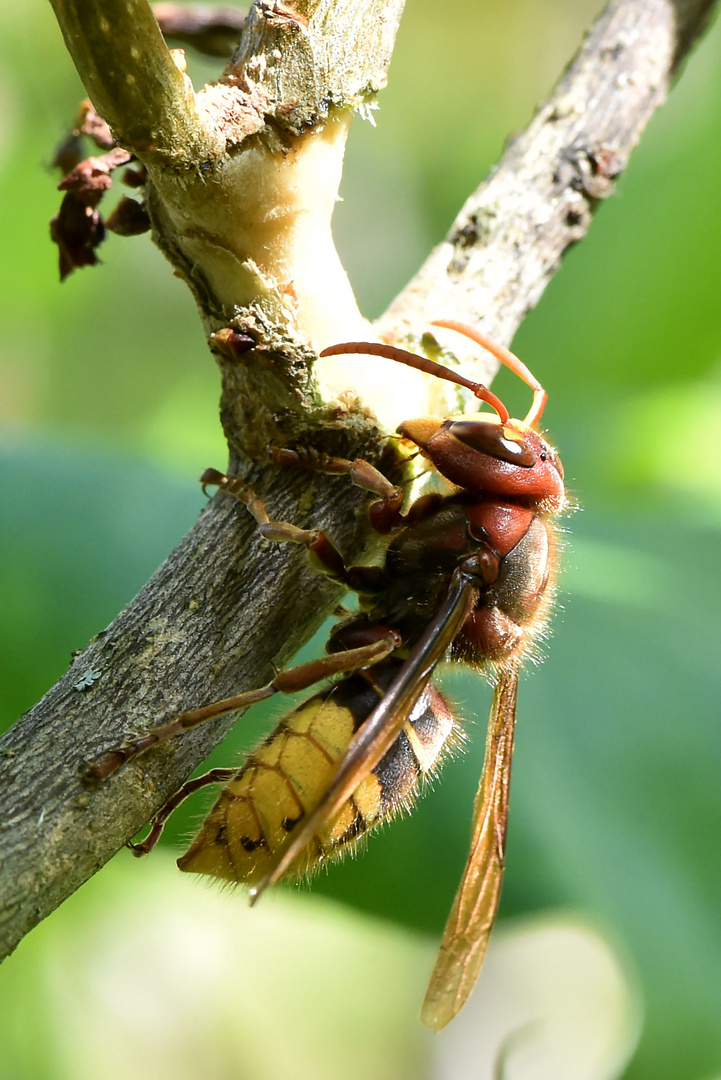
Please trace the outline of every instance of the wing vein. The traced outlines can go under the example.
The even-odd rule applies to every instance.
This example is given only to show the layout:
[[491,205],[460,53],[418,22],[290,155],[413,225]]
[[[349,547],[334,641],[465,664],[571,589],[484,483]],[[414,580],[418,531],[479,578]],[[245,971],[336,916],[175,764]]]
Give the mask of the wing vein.
[[453,1018],[465,1003],[476,981],[499,905],[503,876],[510,776],[514,737],[518,672],[517,665],[509,665],[500,675],[496,684],[489,723],[483,769],[474,805],[471,847],[445,930],[422,1010],[422,1020],[430,1027],[441,1029]]

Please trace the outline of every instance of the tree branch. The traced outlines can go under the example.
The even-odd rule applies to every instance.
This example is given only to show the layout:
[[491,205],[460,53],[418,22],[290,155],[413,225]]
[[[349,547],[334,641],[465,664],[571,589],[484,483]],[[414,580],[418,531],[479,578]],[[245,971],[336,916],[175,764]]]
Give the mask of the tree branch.
[[110,126],[120,144],[154,162],[182,162],[210,156],[218,146],[208,120],[200,115],[188,80],[175,64],[147,0],[86,0],[81,5],[75,0],[51,0],[69,52],[96,108]]
[[[124,612],[75,659],[69,671],[0,743],[0,956],[11,952],[21,937],[103,864],[146,820],[231,727],[234,718],[221,718],[156,749],[94,789],[80,782],[79,763],[187,708],[266,681],[272,662],[283,663],[316,626],[336,597],[328,581],[309,572],[303,552],[280,549],[259,539],[248,514],[221,495],[211,502],[193,529]],[[612,181],[710,14],[712,0],[616,0],[602,16],[554,94],[465,207],[451,233],[385,315],[382,327],[418,329],[430,313],[476,321],[502,341],[508,341],[526,311],[536,302],[568,246],[582,237],[600,200],[612,191]],[[232,321],[237,331],[250,333],[258,345],[247,354],[215,345],[224,379],[224,423],[234,455],[260,461],[268,443],[306,442],[345,456],[361,454],[384,464],[381,434],[361,411],[338,403],[320,407],[303,361],[315,356],[302,337],[310,325],[329,333],[333,320],[319,314],[323,296],[288,304],[277,284],[284,280],[280,263],[255,275],[256,291],[242,289],[213,259],[214,230],[208,258],[193,261],[192,215],[207,223],[212,211],[191,191],[182,229],[163,228],[181,204],[177,179],[154,161],[154,214],[161,245],[184,270],[210,330]],[[249,473],[276,516],[327,527],[343,551],[357,557],[365,540],[364,498],[344,480],[250,466]],[[329,86],[319,70],[306,64],[306,93],[296,96],[284,129],[263,85],[262,132],[287,139],[313,108],[313,88]],[[237,88],[252,67],[256,38],[244,38],[220,97]],[[360,36],[351,27],[332,55],[350,72],[347,44]],[[234,265],[243,263],[242,245],[231,238],[224,250]],[[255,6],[258,49],[264,47],[258,24],[279,10]],[[354,72],[343,92],[358,96],[361,79]],[[86,689],[76,689],[90,671],[101,673]],[[239,130],[234,116],[225,154]],[[245,306],[232,297],[251,295]],[[377,58],[387,54],[376,39]],[[263,27],[271,39],[279,27]]]
[[541,106],[529,126],[510,143],[498,166],[467,200],[447,236],[381,318],[382,326],[396,329],[403,324],[413,331],[433,312],[477,324],[493,339],[508,343],[527,312],[535,306],[567,249],[584,237],[600,203],[614,192],[614,180],[621,172],[655,110],[663,103],[680,64],[707,24],[714,6],[713,0],[612,0],[586,37],[576,57],[548,100]]

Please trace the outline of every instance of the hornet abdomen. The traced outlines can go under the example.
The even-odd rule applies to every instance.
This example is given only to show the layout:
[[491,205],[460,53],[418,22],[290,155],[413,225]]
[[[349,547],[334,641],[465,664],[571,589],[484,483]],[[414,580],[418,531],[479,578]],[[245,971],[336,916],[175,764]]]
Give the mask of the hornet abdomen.
[[[352,675],[316,694],[283,718],[274,731],[248,756],[238,773],[225,787],[188,852],[178,861],[179,869],[249,883],[262,879],[272,865],[273,857],[298,823],[317,806],[352,738],[376,706],[402,666],[402,661],[392,658],[363,674]],[[327,859],[340,857],[352,849],[364,834],[414,802],[423,779],[433,774],[446,748],[459,738],[450,708],[438,690],[429,683],[396,740],[374,770],[362,781],[348,802],[293,867],[290,876],[297,877],[312,872]]]

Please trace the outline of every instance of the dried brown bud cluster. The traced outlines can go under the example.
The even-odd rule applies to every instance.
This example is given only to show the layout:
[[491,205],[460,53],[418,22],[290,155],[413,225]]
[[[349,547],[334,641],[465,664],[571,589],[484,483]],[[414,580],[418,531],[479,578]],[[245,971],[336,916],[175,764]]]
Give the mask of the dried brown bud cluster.
[[[105,238],[107,229],[125,236],[141,234],[150,228],[150,220],[144,206],[136,201],[123,196],[106,221],[98,210],[100,202],[112,186],[114,170],[131,162],[134,156],[125,149],[116,146],[108,125],[100,117],[87,99],[82,103],[76,126],[55,153],[54,164],[65,173],[57,188],[65,193],[59,212],[50,222],[50,236],[59,249],[59,267],[61,281],[78,268],[95,265],[99,262],[96,251]],[[126,169],[122,181],[133,188],[145,184],[145,171]],[[90,138],[98,147],[108,151],[100,156],[82,157],[83,137]]]

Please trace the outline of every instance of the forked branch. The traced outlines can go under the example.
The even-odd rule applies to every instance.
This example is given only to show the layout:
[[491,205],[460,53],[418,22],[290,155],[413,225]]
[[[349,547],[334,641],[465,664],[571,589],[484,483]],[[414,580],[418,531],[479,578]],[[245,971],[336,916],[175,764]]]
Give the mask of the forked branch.
[[[257,343],[247,354],[216,348],[223,378],[223,419],[230,446],[278,518],[321,525],[351,558],[364,545],[363,498],[347,481],[264,466],[266,446],[311,443],[338,455],[382,461],[381,432],[350,400],[320,404],[307,369],[317,347],[357,336],[362,323],[331,245],[325,239],[318,277],[307,259],[309,236],[302,225],[278,235],[267,267],[260,266],[242,219],[219,225],[212,192],[225,195],[223,175],[244,192],[253,158],[271,157],[274,143],[308,158],[301,189],[317,183],[319,161],[341,161],[331,136],[382,82],[402,4],[375,0],[353,5],[318,1],[254,5],[238,52],[219,88],[194,95],[157,33],[144,0],[53,0],[69,47],[92,96],[119,138],[147,164],[152,179],[149,203],[159,243],[194,292],[209,335],[230,325]],[[304,552],[291,553],[259,540],[252,519],[221,494],[130,605],[73,662],[69,671],[4,738],[0,747],[0,957],[10,952],[24,935],[118,850],[197,766],[233,722],[222,717],[158,748],[95,788],[82,784],[78,764],[188,708],[268,682],[272,663],[284,664],[337,598],[328,582],[308,572]],[[613,0],[551,97],[463,209],[451,232],[382,319],[383,332],[420,334],[429,318],[461,318],[506,344],[557,268],[565,249],[582,238],[599,203],[605,197],[714,7],[712,0]],[[303,209],[282,185],[277,196],[291,218]],[[490,375],[481,365],[468,372],[478,379]],[[358,27],[365,18],[374,24],[366,34]]]

